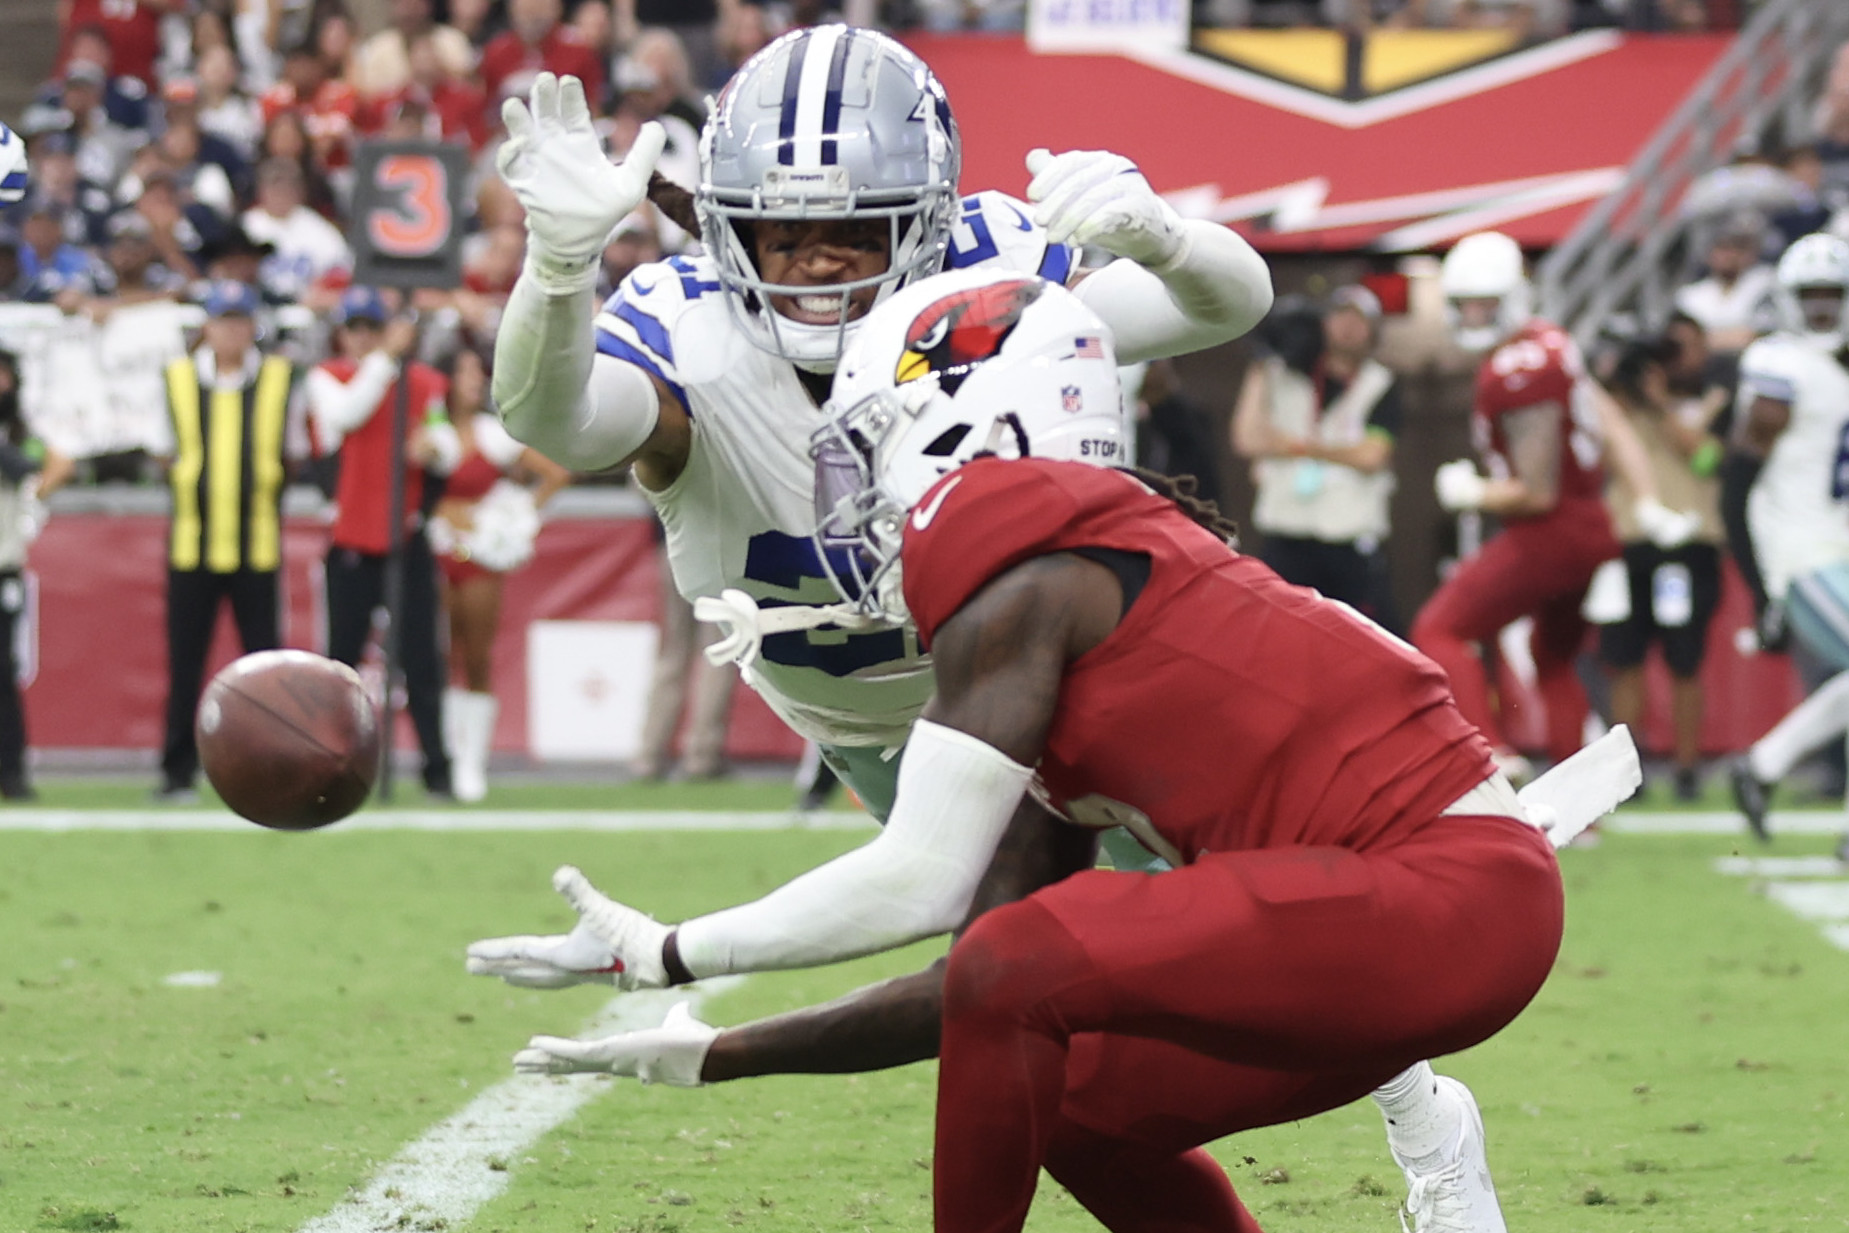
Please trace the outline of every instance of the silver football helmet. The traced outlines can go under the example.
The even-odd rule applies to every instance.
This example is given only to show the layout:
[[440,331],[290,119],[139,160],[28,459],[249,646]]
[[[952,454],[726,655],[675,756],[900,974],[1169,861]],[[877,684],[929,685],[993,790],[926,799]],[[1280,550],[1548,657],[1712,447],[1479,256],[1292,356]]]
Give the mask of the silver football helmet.
[[[720,93],[702,135],[697,205],[704,242],[715,260],[730,309],[759,346],[813,372],[831,372],[854,331],[852,292],[876,284],[879,297],[942,268],[958,206],[960,141],[942,86],[921,60],[898,42],[871,30],[830,25],[795,30],[768,44],[739,70]],[[889,268],[875,277],[821,288],[768,283],[759,273],[750,226],[760,221],[867,220],[889,220]],[[771,308],[772,295],[836,300],[835,320],[828,325],[793,321]]]
[[815,433],[817,547],[839,591],[864,614],[899,623],[907,618],[897,565],[907,513],[940,478],[979,456],[1050,458],[1109,466],[1126,464],[1126,425],[1110,331],[1077,295],[1060,285],[1017,273],[967,268],[942,274],[905,289],[871,311],[839,366],[824,426]]

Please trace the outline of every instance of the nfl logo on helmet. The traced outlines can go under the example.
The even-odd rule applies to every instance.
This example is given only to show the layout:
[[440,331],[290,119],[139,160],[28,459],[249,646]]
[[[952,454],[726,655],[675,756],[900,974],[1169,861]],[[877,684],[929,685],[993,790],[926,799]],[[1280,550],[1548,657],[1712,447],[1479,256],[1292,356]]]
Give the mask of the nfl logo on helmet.
[[1061,395],[1062,409],[1068,413],[1078,413],[1083,407],[1082,393],[1080,387],[1075,385],[1063,385],[1061,389]]
[[12,129],[0,123],[0,204],[11,204],[20,201],[25,195],[28,185],[28,164],[24,141]]

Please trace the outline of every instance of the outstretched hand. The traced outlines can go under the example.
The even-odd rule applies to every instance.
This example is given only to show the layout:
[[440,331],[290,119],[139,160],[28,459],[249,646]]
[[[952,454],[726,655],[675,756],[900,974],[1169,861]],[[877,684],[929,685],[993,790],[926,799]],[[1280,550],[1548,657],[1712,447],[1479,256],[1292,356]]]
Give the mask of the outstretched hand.
[[611,983],[625,990],[663,987],[668,981],[661,950],[671,929],[634,909],[603,896],[575,867],[563,866],[554,874],[553,886],[579,912],[580,920],[570,933],[563,935],[519,935],[481,940],[468,946],[466,964],[470,974],[497,976],[512,985],[535,988],[561,988],[584,983]]
[[593,266],[618,224],[645,199],[650,178],[665,142],[665,133],[658,121],[643,124],[626,158],[612,165],[594,129],[581,81],[544,72],[537,75],[526,101],[510,97],[502,108],[508,136],[497,154],[497,168],[524,208],[533,257],[567,271]]
[[675,1004],[659,1027],[623,1033],[587,1041],[540,1035],[532,1037],[527,1048],[514,1055],[515,1070],[533,1074],[608,1073],[638,1079],[645,1084],[658,1083],[687,1087],[702,1085],[701,1071],[707,1052],[719,1031],[695,1017],[686,1002]]

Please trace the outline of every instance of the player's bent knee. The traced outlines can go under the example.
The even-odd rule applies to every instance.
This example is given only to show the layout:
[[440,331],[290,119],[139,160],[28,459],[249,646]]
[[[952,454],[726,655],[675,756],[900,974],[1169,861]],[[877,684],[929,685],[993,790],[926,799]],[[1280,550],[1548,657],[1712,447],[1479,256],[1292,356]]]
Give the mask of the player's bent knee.
[[1019,1021],[1032,1015],[1054,992],[1066,986],[1087,966],[1083,950],[1051,913],[1030,899],[997,907],[976,919],[949,951],[943,994],[945,1023],[976,1021]]

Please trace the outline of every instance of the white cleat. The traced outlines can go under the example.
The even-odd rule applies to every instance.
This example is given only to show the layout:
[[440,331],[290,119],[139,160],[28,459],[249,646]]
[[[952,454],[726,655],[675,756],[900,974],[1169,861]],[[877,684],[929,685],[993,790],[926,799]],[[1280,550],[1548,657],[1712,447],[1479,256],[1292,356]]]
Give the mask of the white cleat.
[[1463,1125],[1457,1141],[1445,1155],[1445,1162],[1430,1172],[1418,1172],[1395,1154],[1408,1182],[1408,1196],[1400,1215],[1402,1233],[1507,1233],[1487,1162],[1483,1124],[1476,1102],[1465,1084],[1447,1076],[1438,1076],[1436,1082],[1442,1091],[1463,1105]]

